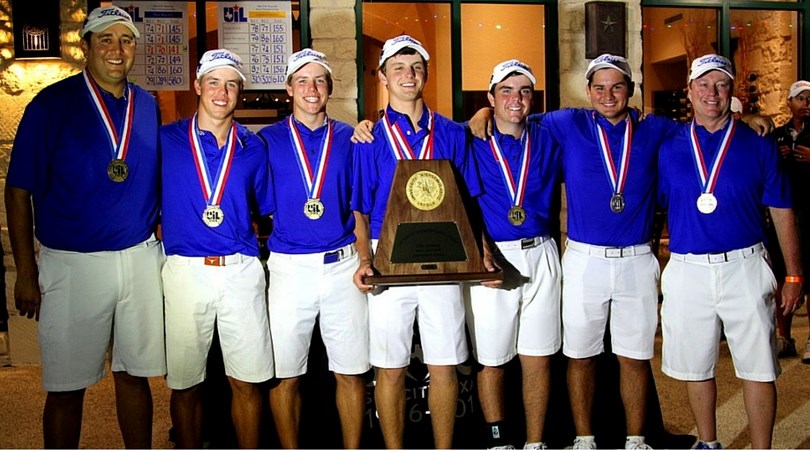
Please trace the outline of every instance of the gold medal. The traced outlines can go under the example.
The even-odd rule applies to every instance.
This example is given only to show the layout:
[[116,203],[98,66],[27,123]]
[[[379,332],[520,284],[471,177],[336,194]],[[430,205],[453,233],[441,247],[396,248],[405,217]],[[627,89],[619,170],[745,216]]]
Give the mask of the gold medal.
[[126,180],[128,176],[128,165],[124,160],[120,159],[113,159],[110,163],[107,168],[107,173],[109,178],[114,182],[122,182]]
[[224,213],[221,208],[217,205],[208,205],[205,209],[202,215],[202,219],[205,224],[209,227],[214,228],[219,226],[223,223],[224,219]]
[[508,219],[511,224],[515,226],[518,226],[524,223],[526,218],[526,213],[524,209],[520,206],[512,206],[508,212]]
[[437,208],[443,201],[445,197],[445,187],[443,182],[437,174],[427,170],[422,170],[411,175],[406,184],[406,195],[411,205],[420,210],[427,211]]
[[308,199],[304,206],[304,213],[308,218],[312,220],[316,220],[322,217],[324,213],[324,206],[322,202],[318,199],[310,198],[312,199]]

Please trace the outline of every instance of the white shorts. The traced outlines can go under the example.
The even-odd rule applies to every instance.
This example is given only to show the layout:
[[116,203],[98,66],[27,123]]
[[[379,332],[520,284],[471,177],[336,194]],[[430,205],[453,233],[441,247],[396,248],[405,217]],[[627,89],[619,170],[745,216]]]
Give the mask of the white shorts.
[[[457,365],[469,359],[465,331],[464,306],[462,298],[462,290],[459,284],[434,285],[394,286],[373,292],[368,295],[370,338],[370,361],[373,366],[381,368],[402,368],[408,366],[412,355],[414,322],[418,323],[423,363],[431,365]],[[376,250],[377,239],[372,241],[372,248]]]
[[649,244],[618,248],[591,245],[568,240],[567,249],[562,258],[563,278],[562,299],[563,353],[570,358],[589,358],[604,352],[604,335],[609,318],[612,350],[614,354],[637,360],[650,360],[654,353],[654,341],[658,318],[658,283],[660,268],[657,258],[652,252]]
[[306,254],[293,254],[271,253],[268,262],[270,275],[268,289],[270,324],[273,339],[276,377],[286,378],[304,375],[307,370],[307,359],[316,318],[320,315],[320,330],[327,352],[330,370],[337,373],[351,375],[364,373],[370,369],[369,358],[368,308],[366,296],[353,285],[353,276],[359,265],[359,258],[353,244],[333,252]]
[[186,257],[175,255],[169,256],[163,270],[163,278],[165,295],[166,341],[168,370],[167,385],[172,389],[187,389],[205,381],[207,357],[213,338],[215,324],[218,331],[226,375],[240,381],[256,383],[265,381],[273,377],[273,357],[265,297],[265,278],[263,266],[256,257],[235,254],[224,257],[224,265],[214,266],[205,264],[206,257]]
[[554,240],[547,237],[495,243],[501,254],[498,259],[505,272],[503,287],[494,289],[477,284],[465,284],[466,321],[470,331],[475,358],[481,365],[498,366],[506,363],[518,354],[532,356],[546,356],[556,353],[561,345],[560,294],[561,271],[557,247]]
[[745,380],[767,382],[774,381],[781,371],[774,352],[774,294],[777,284],[769,265],[767,252],[761,243],[748,248],[715,255],[672,254],[662,278],[662,289],[664,296],[662,311],[663,342],[662,365],[663,372],[677,380],[700,381],[714,378],[722,323],[724,329],[737,377]]
[[111,370],[141,377],[161,376],[166,373],[163,320],[163,297],[160,274],[163,257],[160,243],[153,237],[145,242],[125,250],[82,253],[63,251],[41,247],[39,259],[39,282],[42,298],[38,330],[42,363],[42,383],[45,390],[51,392],[80,390],[94,384],[104,376],[105,357],[112,338]]

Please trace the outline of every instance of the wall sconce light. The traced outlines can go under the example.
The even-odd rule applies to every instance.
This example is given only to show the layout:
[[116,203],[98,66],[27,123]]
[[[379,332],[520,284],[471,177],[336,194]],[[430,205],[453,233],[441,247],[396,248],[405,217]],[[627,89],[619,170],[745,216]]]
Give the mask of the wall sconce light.
[[15,59],[61,58],[60,44],[60,21],[59,0],[32,1],[28,0],[11,0],[14,37],[14,49]]

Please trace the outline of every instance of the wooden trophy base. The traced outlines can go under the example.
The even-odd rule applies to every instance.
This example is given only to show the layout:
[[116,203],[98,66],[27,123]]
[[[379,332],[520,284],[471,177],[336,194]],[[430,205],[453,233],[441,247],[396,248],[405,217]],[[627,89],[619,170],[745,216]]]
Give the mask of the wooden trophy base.
[[386,213],[374,258],[374,266],[378,273],[364,279],[364,283],[383,286],[391,285],[441,284],[501,279],[502,272],[488,272],[484,267],[478,242],[473,233],[450,162],[445,160],[404,160],[399,162],[395,173]]

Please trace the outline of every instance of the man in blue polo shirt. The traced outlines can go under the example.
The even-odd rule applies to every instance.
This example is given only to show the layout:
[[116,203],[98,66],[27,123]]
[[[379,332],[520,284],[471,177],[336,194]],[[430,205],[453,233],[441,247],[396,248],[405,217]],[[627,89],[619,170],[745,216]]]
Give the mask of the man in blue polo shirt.
[[287,91],[293,102],[293,115],[259,132],[268,143],[271,179],[270,201],[274,227],[267,244],[271,252],[268,264],[270,274],[268,290],[271,329],[273,334],[276,376],[281,380],[270,391],[270,402],[277,431],[283,448],[299,448],[298,434],[301,413],[300,378],[307,372],[307,359],[314,326],[317,318],[329,361],[329,368],[335,373],[337,405],[343,432],[344,448],[359,448],[365,407],[365,383],[362,375],[369,370],[368,306],[365,295],[353,287],[353,276],[360,263],[355,244],[355,220],[349,203],[352,184],[352,148],[350,140],[352,127],[327,117],[326,108],[333,87],[332,70],[324,54],[308,48],[290,55],[287,66]]
[[483,367],[477,376],[479,397],[485,421],[489,448],[511,445],[504,402],[504,365],[518,354],[521,364],[526,430],[526,449],[546,448],[542,441],[550,384],[550,356],[558,351],[562,342],[560,316],[560,290],[561,272],[557,245],[551,237],[552,206],[561,167],[559,150],[547,131],[536,122],[527,123],[536,80],[530,67],[517,60],[509,60],[495,66],[490,82],[488,98],[493,107],[494,129],[490,139],[474,138],[472,150],[485,191],[477,199],[484,222],[487,242],[505,273],[503,286],[492,289],[490,281],[476,286],[465,285],[468,289],[466,318],[472,339],[474,356]]
[[593,109],[570,109],[551,113],[543,121],[562,148],[568,219],[568,240],[563,258],[563,352],[568,358],[568,387],[577,436],[573,448],[596,448],[591,423],[595,387],[595,357],[604,351],[604,334],[610,326],[611,348],[619,362],[621,395],[625,410],[627,434],[626,448],[648,448],[644,438],[644,422],[650,370],[649,362],[653,355],[657,317],[659,265],[651,247],[657,150],[664,135],[674,125],[668,119],[652,116],[640,123],[636,114],[627,107],[634,90],[630,66],[623,57],[606,54],[593,60],[588,66],[586,91]]
[[[590,62],[586,74],[586,92],[594,109],[566,109],[545,114],[540,120],[561,148],[568,217],[568,240],[562,263],[564,281],[562,293],[563,352],[568,358],[568,387],[576,434],[574,449],[596,448],[591,422],[595,389],[595,357],[604,351],[604,335],[609,325],[613,353],[617,355],[620,369],[620,390],[625,409],[627,439],[625,445],[627,449],[649,448],[644,437],[647,389],[657,321],[658,278],[659,266],[651,247],[657,153],[662,138],[676,125],[668,119],[652,116],[639,123],[636,113],[627,107],[634,88],[629,64],[624,57],[604,54]],[[474,118],[470,125],[475,131],[480,129]]]
[[794,312],[801,304],[802,272],[795,215],[791,207],[789,183],[773,141],[758,137],[749,129],[731,118],[730,106],[734,75],[732,64],[727,58],[717,55],[705,55],[692,61],[688,94],[694,113],[692,123],[681,125],[661,146],[659,168],[659,197],[668,212],[671,257],[662,279],[663,371],[671,377],[685,381],[700,440],[696,448],[720,448],[717,434],[715,365],[718,356],[721,326],[731,351],[737,376],[743,380],[743,393],[749,421],[752,448],[770,448],[776,409],[776,392],[774,381],[781,371],[774,353],[774,292],[776,284],[764,246],[765,230],[762,208],[768,206],[784,257],[787,275],[779,302],[785,311]]
[[172,390],[171,409],[179,448],[198,448],[202,446],[202,415],[201,384],[205,379],[207,357],[215,328],[218,332],[226,373],[232,392],[231,412],[238,444],[241,448],[256,448],[259,444],[262,398],[257,385],[273,377],[273,359],[265,296],[265,275],[259,259],[258,240],[250,219],[255,213],[269,213],[266,144],[233,118],[244,79],[240,56],[224,49],[205,51],[200,61],[194,86],[200,100],[195,116],[164,126],[161,130],[162,160],[162,219],[164,244],[168,258],[163,270],[166,324],[167,384]]
[[355,147],[355,178],[351,206],[355,212],[358,242],[357,246],[361,262],[353,280],[362,293],[369,293],[370,353],[371,364],[378,368],[375,395],[382,430],[387,448],[402,448],[403,442],[405,406],[405,378],[410,360],[414,320],[418,320],[424,359],[430,374],[429,406],[435,446],[439,448],[451,447],[458,391],[456,365],[466,360],[468,356],[464,328],[464,310],[460,285],[403,286],[374,291],[374,286],[363,283],[363,277],[373,275],[372,249],[380,235],[396,165],[399,159],[449,159],[462,176],[470,195],[479,195],[479,186],[473,161],[468,160],[464,128],[429,109],[422,98],[423,90],[428,77],[428,53],[420,42],[406,35],[386,40],[379,62],[378,78],[389,92],[389,104],[382,119],[373,127],[374,142]]
[[[147,377],[165,375],[162,291],[160,286],[161,248],[154,235],[158,214],[158,108],[152,96],[125,79],[134,62],[136,42],[139,33],[127,12],[111,5],[91,11],[80,34],[87,61],[84,71],[46,88],[28,105],[19,127],[12,152],[5,193],[10,235],[17,273],[14,296],[20,315],[38,319],[43,388],[48,392],[43,417],[44,447],[78,447],[85,389],[103,378],[106,353],[112,339],[111,366],[114,376],[119,422],[126,447],[151,447],[152,399]],[[42,245],[37,265],[33,240],[34,234]]]

